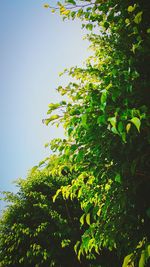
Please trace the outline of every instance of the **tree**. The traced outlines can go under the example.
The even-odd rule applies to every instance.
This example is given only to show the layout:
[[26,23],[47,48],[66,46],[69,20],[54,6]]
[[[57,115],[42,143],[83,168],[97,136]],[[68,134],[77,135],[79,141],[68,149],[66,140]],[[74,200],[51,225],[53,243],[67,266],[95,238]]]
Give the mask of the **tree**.
[[87,266],[86,262],[83,260],[84,265],[78,261],[73,248],[74,245],[80,236],[79,224],[77,220],[77,215],[81,213],[81,211],[77,202],[66,201],[59,197],[54,204],[52,198],[59,186],[66,184],[66,180],[70,179],[66,175],[65,170],[61,170],[65,175],[61,174],[58,176],[49,174],[51,168],[53,168],[57,161],[57,157],[53,155],[49,161],[49,167],[45,169],[34,168],[29,174],[26,180],[18,180],[19,191],[15,194],[6,192],[5,200],[10,203],[3,215],[0,224],[0,266],[11,267],[27,266],[32,267],[32,266],[41,267],[55,266],[59,267],[82,266]]
[[[64,88],[60,86],[57,91],[68,96],[69,101],[54,104],[50,104],[48,113],[53,115],[45,120],[46,124],[52,122],[63,123],[66,133],[66,140],[61,143],[53,142],[54,147],[59,151],[64,163],[69,161],[73,169],[78,173],[77,177],[61,189],[63,197],[77,199],[80,203],[83,213],[80,219],[81,225],[88,225],[81,238],[81,242],[78,248],[78,257],[85,253],[91,255],[94,251],[98,252],[105,248],[116,251],[122,262],[125,256],[129,254],[124,261],[124,266],[131,262],[136,265],[145,266],[150,254],[150,233],[149,229],[150,217],[150,201],[149,197],[150,181],[149,173],[150,167],[150,133],[149,129],[150,123],[150,99],[149,95],[150,77],[150,19],[149,14],[150,6],[149,2],[140,0],[131,2],[115,0],[107,1],[100,0],[96,1],[66,1],[65,5],[58,3],[58,7],[52,11],[59,9],[64,19],[80,17],[83,22],[83,26],[91,31],[88,38],[94,51],[94,56],[87,60],[87,65],[83,69],[75,67],[68,70],[69,75],[76,79],[76,82],[72,82]],[[58,113],[54,115],[54,110],[63,110],[62,114]]]

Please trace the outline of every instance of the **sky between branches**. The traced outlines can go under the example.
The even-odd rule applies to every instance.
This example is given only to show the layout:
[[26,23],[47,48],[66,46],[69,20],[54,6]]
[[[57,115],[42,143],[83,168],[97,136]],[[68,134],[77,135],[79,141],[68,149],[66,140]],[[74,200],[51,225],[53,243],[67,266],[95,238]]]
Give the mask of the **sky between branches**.
[[[0,11],[0,73],[0,97],[1,101],[0,108],[1,119],[0,144],[0,160],[1,164],[0,175],[0,190],[16,190],[13,181],[20,177],[25,177],[28,170],[49,154],[49,150],[44,148],[44,144],[56,137],[61,137],[63,133],[62,129],[58,129],[47,127],[42,123],[42,119],[45,118],[49,103],[58,101],[60,97],[55,90],[59,84],[67,82],[66,78],[59,78],[58,75],[64,68],[76,65],[81,65],[89,54],[87,50],[88,45],[87,41],[81,40],[84,34],[81,28],[81,24],[78,20],[73,22],[69,21],[63,22],[59,15],[53,14],[49,10],[42,8],[45,1],[37,0],[2,0]],[[51,4],[55,5],[57,1],[51,1]]]

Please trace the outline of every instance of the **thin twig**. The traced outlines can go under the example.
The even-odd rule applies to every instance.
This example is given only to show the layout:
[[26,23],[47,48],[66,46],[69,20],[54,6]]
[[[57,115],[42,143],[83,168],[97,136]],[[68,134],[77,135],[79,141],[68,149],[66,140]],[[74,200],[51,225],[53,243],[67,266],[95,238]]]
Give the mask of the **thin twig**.
[[[91,3],[83,5],[78,5],[72,6],[64,5],[64,6],[67,10],[79,8],[84,8],[88,6],[94,5],[96,3]],[[51,9],[58,10],[60,9],[60,7],[56,7],[50,6]]]

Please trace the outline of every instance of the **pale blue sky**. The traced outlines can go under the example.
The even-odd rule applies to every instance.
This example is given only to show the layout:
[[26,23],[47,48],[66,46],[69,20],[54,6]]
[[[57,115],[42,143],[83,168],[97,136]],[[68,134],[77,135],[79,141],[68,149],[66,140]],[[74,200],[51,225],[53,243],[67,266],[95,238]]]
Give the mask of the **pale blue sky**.
[[[80,65],[86,58],[89,53],[87,50],[88,43],[82,40],[83,32],[81,29],[81,23],[77,21],[71,22],[63,22],[59,16],[53,14],[47,9],[43,8],[43,4],[49,2],[40,0],[1,0],[0,11],[0,102],[1,125],[0,136],[0,190],[11,190],[15,191],[15,187],[11,182],[19,177],[25,177],[29,169],[45,157],[50,152],[44,148],[44,144],[53,138],[62,135],[62,130],[47,127],[42,123],[42,119],[45,118],[49,103],[60,99],[55,90],[61,81],[57,74],[65,68],[76,65]],[[57,1],[51,1],[54,5]],[[65,82],[63,78],[62,82]]]

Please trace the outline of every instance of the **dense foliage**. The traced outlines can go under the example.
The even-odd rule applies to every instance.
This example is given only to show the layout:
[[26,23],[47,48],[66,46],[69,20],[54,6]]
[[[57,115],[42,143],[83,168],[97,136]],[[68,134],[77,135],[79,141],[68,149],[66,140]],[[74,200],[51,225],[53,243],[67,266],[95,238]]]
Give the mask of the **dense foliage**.
[[[95,260],[95,266],[121,266],[125,267],[130,266],[149,267],[150,247],[150,233],[149,229],[150,219],[150,178],[149,174],[150,166],[150,99],[149,95],[150,81],[150,3],[144,0],[130,1],[113,0],[81,1],[68,0],[65,5],[58,3],[58,7],[50,7],[47,3],[45,6],[54,12],[59,10],[64,19],[69,18],[79,18],[83,21],[83,25],[89,32],[88,37],[94,54],[87,61],[85,68],[74,67],[69,70],[64,70],[74,79],[65,87],[59,86],[58,90],[61,95],[66,95],[65,100],[58,103],[50,103],[48,112],[49,116],[45,119],[45,123],[62,123],[66,133],[66,139],[54,139],[50,145],[53,152],[57,151],[58,159],[50,172],[53,177],[58,177],[64,169],[68,178],[60,186],[53,199],[54,203],[61,197],[65,200],[79,203],[80,207],[77,217],[80,224],[80,229],[74,249],[79,259]],[[44,169],[48,171],[50,162],[46,160]]]
[[[62,173],[58,176],[53,176],[49,174],[50,169],[54,167],[54,163],[46,170],[33,169],[29,174],[26,180],[19,180],[18,182],[19,190],[17,194],[6,193],[6,200],[11,203],[4,213],[0,226],[0,266],[10,267],[29,266],[41,266],[45,267],[50,266],[66,267],[75,266],[83,266],[77,261],[73,247],[73,246],[77,241],[81,233],[77,217],[81,212],[78,203],[74,203],[69,201],[65,201],[61,198],[57,199],[57,204],[53,203],[52,197],[60,186],[66,184],[66,177]],[[57,162],[57,157],[52,157],[51,161]],[[68,247],[70,240],[72,241],[69,248]],[[70,179],[67,176],[67,181]]]

